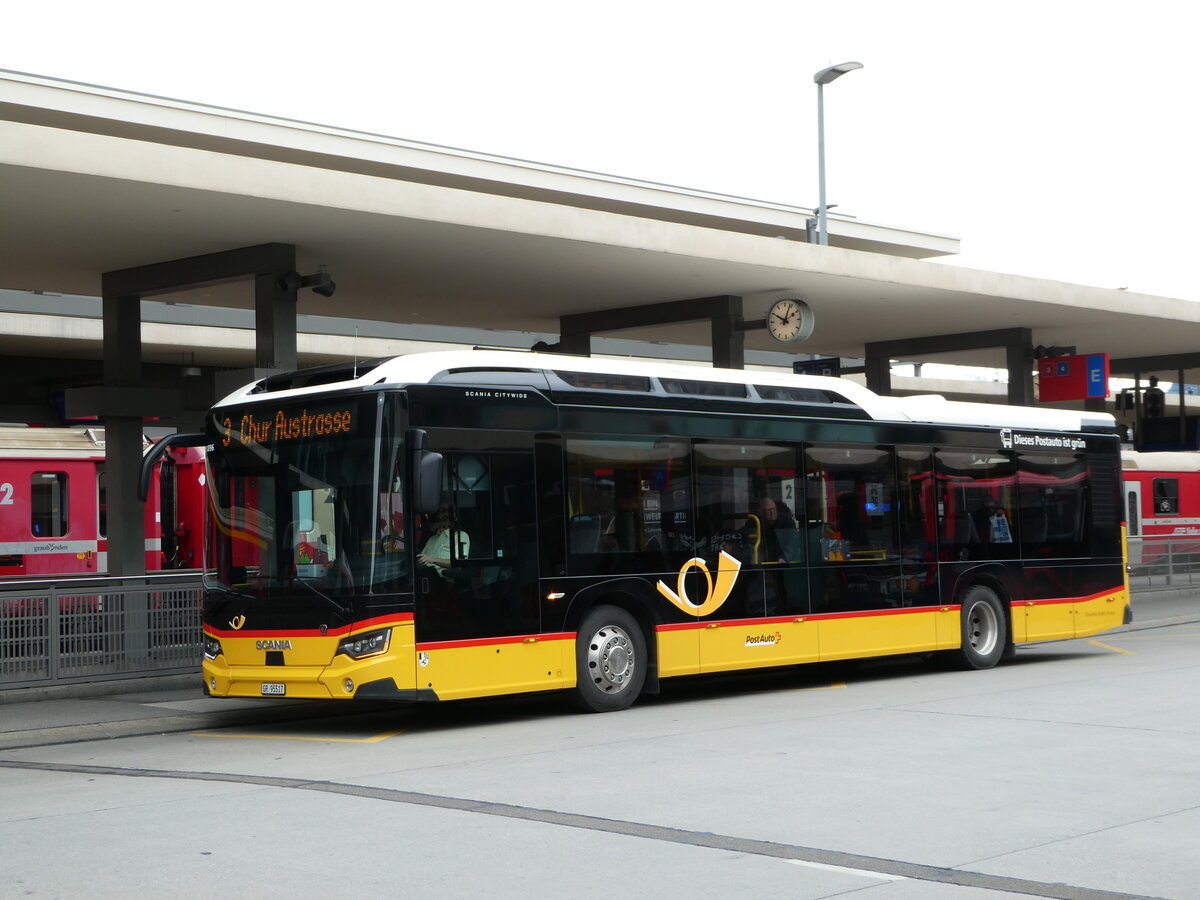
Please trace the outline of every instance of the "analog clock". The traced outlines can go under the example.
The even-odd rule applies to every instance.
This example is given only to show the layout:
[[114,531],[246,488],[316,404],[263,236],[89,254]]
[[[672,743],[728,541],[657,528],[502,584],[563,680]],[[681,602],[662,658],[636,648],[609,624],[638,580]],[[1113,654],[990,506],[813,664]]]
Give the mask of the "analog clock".
[[788,298],[779,300],[772,305],[767,315],[767,328],[772,337],[782,342],[792,342],[805,339],[811,335],[814,323],[811,310],[803,300]]

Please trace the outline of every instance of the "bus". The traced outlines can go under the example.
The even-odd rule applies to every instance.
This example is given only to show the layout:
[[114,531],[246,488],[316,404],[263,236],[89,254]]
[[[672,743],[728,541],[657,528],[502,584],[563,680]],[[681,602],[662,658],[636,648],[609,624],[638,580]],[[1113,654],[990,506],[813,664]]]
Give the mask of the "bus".
[[541,691],[564,691],[582,711],[620,710],[675,677],[901,654],[939,654],[970,670],[993,667],[1019,644],[1097,634],[1130,618],[1122,512],[1120,446],[1113,418],[1106,414],[953,402],[940,397],[883,398],[849,380],[530,352],[476,350],[435,352],[271,375],[235,392],[209,411],[205,435],[180,437],[207,443],[208,518],[203,609],[203,689],[212,696],[436,701]]

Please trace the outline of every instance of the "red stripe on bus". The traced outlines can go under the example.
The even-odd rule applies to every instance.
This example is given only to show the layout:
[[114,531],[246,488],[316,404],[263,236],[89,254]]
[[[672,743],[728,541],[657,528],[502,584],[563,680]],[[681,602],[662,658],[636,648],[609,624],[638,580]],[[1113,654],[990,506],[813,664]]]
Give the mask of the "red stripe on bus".
[[1012,607],[1032,605],[1036,606],[1072,603],[1085,603],[1108,597],[1115,597],[1121,590],[1108,589],[1077,597],[1054,598],[1032,599],[1012,602]]

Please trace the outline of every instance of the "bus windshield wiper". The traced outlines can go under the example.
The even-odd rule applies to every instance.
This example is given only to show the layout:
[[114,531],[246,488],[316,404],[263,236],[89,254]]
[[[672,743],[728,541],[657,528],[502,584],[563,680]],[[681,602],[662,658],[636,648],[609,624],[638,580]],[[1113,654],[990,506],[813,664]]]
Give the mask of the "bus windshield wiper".
[[230,586],[216,579],[206,576],[202,576],[202,587],[207,592],[218,593],[230,598],[235,598],[256,599],[254,596],[238,589]]
[[334,610],[345,616],[349,616],[352,612],[352,607],[344,605],[332,597],[326,594],[305,578],[299,576],[295,576],[294,581],[302,585],[312,592],[312,593],[328,603]]

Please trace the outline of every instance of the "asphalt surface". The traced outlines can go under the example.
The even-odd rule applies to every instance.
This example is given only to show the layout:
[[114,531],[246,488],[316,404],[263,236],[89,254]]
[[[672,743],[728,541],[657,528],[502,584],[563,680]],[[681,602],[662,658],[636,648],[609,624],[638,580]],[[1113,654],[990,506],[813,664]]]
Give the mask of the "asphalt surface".
[[[331,702],[209,698],[202,694],[199,672],[193,675],[157,677],[6,691],[0,690],[0,750],[155,734],[226,728],[248,724],[296,720],[362,713],[365,705]],[[1134,622],[1108,634],[1116,634],[1200,621],[1200,591],[1136,592],[1133,605]]]

